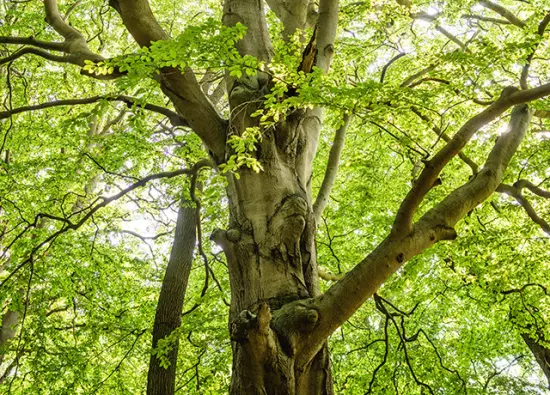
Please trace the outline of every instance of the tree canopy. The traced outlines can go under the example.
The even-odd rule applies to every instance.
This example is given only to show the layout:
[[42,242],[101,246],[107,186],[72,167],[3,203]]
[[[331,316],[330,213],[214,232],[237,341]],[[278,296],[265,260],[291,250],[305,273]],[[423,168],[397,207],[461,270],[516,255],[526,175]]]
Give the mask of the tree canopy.
[[[0,7],[0,243],[2,322],[0,333],[0,390],[12,394],[144,394],[151,353],[163,368],[176,367],[176,393],[225,394],[230,386],[232,349],[230,307],[235,290],[219,236],[232,237],[228,229],[232,183],[244,175],[268,173],[264,142],[268,133],[300,111],[324,110],[311,179],[316,250],[321,292],[340,297],[342,307],[362,305],[345,323],[320,321],[321,335],[328,334],[335,392],[345,394],[544,394],[550,383],[550,123],[549,0],[346,1],[298,1],[268,0],[259,18],[265,18],[270,44],[253,46],[264,39],[236,13],[214,0],[173,1],[151,0],[153,41],[140,30],[150,14],[146,1],[3,1]],[[179,327],[152,347],[151,340],[157,302],[173,245],[178,213],[197,217],[195,250]],[[396,271],[387,281],[378,269],[361,273],[355,265],[385,247],[390,234],[413,230],[418,235],[442,217],[427,239],[411,237],[386,271]],[[383,283],[371,299],[349,295],[349,282]],[[290,265],[301,254],[281,236]],[[336,3],[337,19],[323,21],[326,3]],[[333,45],[324,35],[329,23],[335,23]],[[175,367],[167,356],[176,347],[180,348]],[[246,96],[260,84],[262,96]],[[302,225],[288,218],[289,232]],[[249,102],[262,102],[250,110]]]

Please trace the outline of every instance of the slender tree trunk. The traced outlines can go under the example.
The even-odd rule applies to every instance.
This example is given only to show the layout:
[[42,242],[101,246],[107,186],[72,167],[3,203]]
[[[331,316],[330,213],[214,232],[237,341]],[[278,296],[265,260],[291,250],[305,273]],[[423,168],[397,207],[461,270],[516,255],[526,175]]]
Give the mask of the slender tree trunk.
[[[157,306],[154,325],[152,347],[156,348],[160,340],[168,336],[180,326],[183,304],[193,259],[193,254],[196,241],[196,211],[194,207],[186,207],[185,202],[179,210],[172,249],[161,289]],[[178,341],[176,337],[170,351],[164,357],[169,364],[166,368],[161,365],[161,359],[152,353],[149,365],[147,395],[174,395],[178,349]]]
[[535,357],[536,360],[540,366],[545,376],[548,381],[548,388],[550,388],[550,349],[540,344],[540,341],[545,341],[544,336],[539,336],[538,340],[533,338],[527,334],[522,334],[523,339]]

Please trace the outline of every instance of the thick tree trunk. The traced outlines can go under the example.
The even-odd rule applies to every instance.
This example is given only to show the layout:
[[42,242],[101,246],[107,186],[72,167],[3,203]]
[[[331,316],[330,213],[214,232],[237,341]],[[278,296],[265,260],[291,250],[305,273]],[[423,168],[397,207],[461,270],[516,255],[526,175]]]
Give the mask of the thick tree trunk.
[[[196,241],[196,208],[183,206],[179,209],[173,245],[158,301],[154,325],[152,347],[156,348],[160,340],[168,336],[180,326],[183,304],[193,259],[193,254]],[[178,349],[178,341],[176,337],[170,351],[164,356],[169,363],[167,367],[161,366],[161,360],[152,353],[149,365],[147,395],[172,395],[175,391],[175,383]]]
[[[328,353],[326,346],[302,367],[294,364],[301,350],[301,341],[316,324],[319,312],[311,305],[312,298],[319,295],[315,242],[315,221],[312,207],[311,188],[311,166],[320,126],[319,112],[298,110],[274,128],[265,129],[256,155],[264,169],[260,174],[247,169],[239,171],[240,178],[229,177],[228,192],[231,216],[229,229],[215,234],[216,239],[227,255],[232,293],[230,315],[230,328],[233,351],[233,372],[231,394],[333,394]],[[245,117],[231,123],[242,130],[250,126],[251,118]],[[244,112],[255,111],[251,108]]]

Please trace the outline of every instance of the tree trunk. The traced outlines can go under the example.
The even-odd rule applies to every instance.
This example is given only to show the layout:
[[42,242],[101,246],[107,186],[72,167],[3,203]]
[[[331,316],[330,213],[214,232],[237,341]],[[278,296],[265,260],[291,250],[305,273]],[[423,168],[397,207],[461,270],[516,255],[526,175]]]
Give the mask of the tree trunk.
[[[328,353],[326,345],[304,367],[294,364],[301,350],[301,341],[316,324],[319,312],[311,305],[312,298],[319,295],[315,242],[315,221],[312,207],[311,186],[311,166],[320,126],[319,110],[298,110],[276,126],[262,131],[262,141],[257,148],[257,158],[264,168],[259,174],[246,168],[239,171],[239,179],[229,175],[228,192],[230,207],[230,225],[228,231],[220,231],[213,236],[223,248],[228,260],[231,289],[230,328],[233,352],[233,372],[231,394],[333,394]],[[251,119],[245,115],[233,121],[238,133],[251,125]],[[249,104],[245,113],[256,111]],[[243,103],[232,103],[233,107]]]
[[[193,254],[196,241],[196,208],[182,206],[179,210],[172,249],[161,289],[157,306],[153,331],[153,339],[152,344],[154,350],[157,346],[160,339],[164,339],[180,326],[183,304],[193,259]],[[170,364],[166,367],[161,365],[161,359],[155,354],[151,355],[149,366],[147,395],[172,395],[175,391],[175,384],[178,348],[178,339],[176,335],[167,354],[162,357]]]
[[529,334],[523,333],[522,337],[529,348],[535,357],[536,360],[540,366],[549,384],[548,388],[550,388],[550,349],[546,347],[539,343],[541,341],[545,341],[544,337],[539,332],[539,338],[538,340],[531,337]]

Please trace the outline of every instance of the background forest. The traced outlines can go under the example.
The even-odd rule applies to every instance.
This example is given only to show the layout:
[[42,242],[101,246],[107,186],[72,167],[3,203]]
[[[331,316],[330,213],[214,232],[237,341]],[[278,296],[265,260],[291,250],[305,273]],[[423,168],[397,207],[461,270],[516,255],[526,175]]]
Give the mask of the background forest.
[[[297,109],[322,108],[324,115],[310,184],[314,198],[321,191],[329,192],[317,206],[316,243],[321,292],[327,290],[386,238],[405,197],[431,159],[465,122],[507,95],[532,91],[550,82],[549,0],[340,1],[332,64],[326,73],[314,66],[302,71],[317,30],[311,22],[296,30],[283,24],[286,1],[267,1],[265,16],[274,51],[269,62],[243,53],[238,44],[248,31],[243,24],[222,24],[223,3],[215,0],[150,0],[156,19],[171,39],[140,48],[122,22],[114,0],[53,0],[62,23],[54,23],[52,1],[2,1],[0,5],[0,314],[0,394],[145,394],[151,352],[168,368],[170,351],[179,343],[175,388],[179,394],[226,394],[230,388],[232,351],[227,319],[232,296],[227,258],[213,236],[229,222],[228,180],[243,174],[266,171],[258,152],[265,130]],[[532,120],[496,191],[455,225],[456,236],[412,257],[329,338],[335,394],[546,394],[550,383],[550,125],[550,91],[528,100]],[[165,70],[192,68],[202,91],[225,119],[240,111],[229,102],[228,85],[267,72],[273,82],[252,118],[261,123],[228,137],[229,152],[222,161],[200,138],[158,85]],[[200,215],[196,245],[179,328],[153,348],[151,341],[157,301],[171,251],[180,206]],[[462,151],[445,166],[417,212],[422,215],[479,172],[496,141],[511,129],[511,108],[479,128]],[[73,50],[59,43],[71,42],[72,29],[82,34]],[[320,5],[311,1],[312,13]]]

